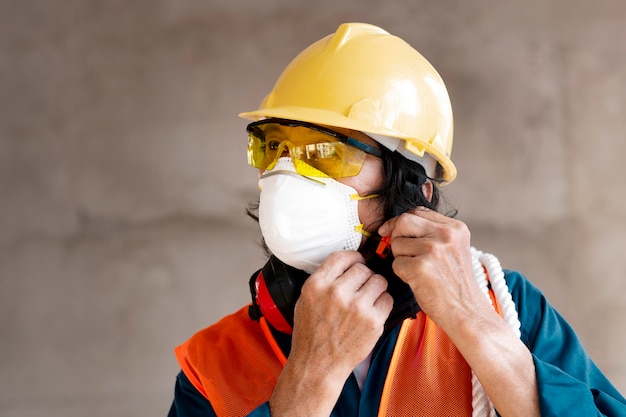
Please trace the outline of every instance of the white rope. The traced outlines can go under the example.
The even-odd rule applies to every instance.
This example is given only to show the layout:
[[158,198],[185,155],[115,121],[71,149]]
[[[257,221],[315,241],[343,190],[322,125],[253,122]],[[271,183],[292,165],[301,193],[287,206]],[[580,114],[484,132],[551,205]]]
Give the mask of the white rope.
[[[514,332],[520,337],[520,328],[521,326],[515,306],[505,280],[503,271],[500,263],[494,255],[481,252],[472,247],[471,249],[473,270],[477,283],[484,294],[491,302],[488,285],[490,284],[498,304],[503,314],[503,318]],[[496,417],[495,409],[475,373],[472,370],[472,401],[473,417]]]

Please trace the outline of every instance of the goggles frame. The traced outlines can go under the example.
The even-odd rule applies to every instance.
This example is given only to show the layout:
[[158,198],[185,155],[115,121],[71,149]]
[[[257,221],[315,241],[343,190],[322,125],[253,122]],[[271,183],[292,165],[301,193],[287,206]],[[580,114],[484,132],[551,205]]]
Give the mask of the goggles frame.
[[[258,134],[257,130],[260,126],[268,124],[275,124],[288,127],[304,127],[322,133],[335,139],[339,142],[366,153],[381,158],[383,155],[383,151],[376,147],[360,141],[347,135],[313,123],[308,122],[277,118],[268,118],[262,120],[256,121],[249,124],[246,128],[248,135],[257,138],[257,140],[264,140],[263,136]],[[287,139],[280,142],[285,142],[292,143]],[[249,165],[256,166],[251,163],[249,158]],[[299,161],[306,164],[306,161]]]

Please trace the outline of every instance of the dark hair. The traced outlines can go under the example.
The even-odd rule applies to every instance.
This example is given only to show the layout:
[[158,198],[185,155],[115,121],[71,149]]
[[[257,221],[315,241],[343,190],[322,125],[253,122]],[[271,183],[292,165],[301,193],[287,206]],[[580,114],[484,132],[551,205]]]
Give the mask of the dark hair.
[[440,193],[436,182],[432,179],[433,189],[431,199],[427,199],[422,190],[422,187],[429,178],[426,174],[424,168],[419,163],[409,160],[397,152],[391,151],[385,147],[381,147],[383,152],[381,159],[383,166],[383,175],[384,181],[382,187],[374,193],[378,194],[383,205],[384,221],[421,206],[437,211],[439,209]]

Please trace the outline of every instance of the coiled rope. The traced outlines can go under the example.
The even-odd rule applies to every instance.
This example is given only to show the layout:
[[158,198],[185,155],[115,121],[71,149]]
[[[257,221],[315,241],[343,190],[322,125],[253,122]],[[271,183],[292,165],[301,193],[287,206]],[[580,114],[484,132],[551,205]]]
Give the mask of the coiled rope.
[[[472,256],[473,270],[477,283],[484,294],[491,302],[491,298],[489,294],[489,283],[502,313],[503,318],[519,338],[521,334],[520,330],[521,326],[515,306],[505,280],[503,271],[500,262],[494,255],[482,252],[472,247],[471,250]],[[496,417],[495,409],[492,403],[474,372],[472,370],[472,401],[473,417]]]

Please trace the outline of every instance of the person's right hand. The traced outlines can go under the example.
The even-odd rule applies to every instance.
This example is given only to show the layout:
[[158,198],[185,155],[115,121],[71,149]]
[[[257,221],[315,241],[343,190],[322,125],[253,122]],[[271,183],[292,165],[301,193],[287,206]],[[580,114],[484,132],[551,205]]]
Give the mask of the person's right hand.
[[321,266],[306,280],[295,308],[293,337],[291,355],[303,355],[318,366],[330,370],[343,369],[347,376],[371,351],[383,332],[384,324],[390,313],[393,306],[393,298],[386,292],[387,284],[386,278],[376,274],[364,265],[364,260],[361,253],[354,251],[332,253]]
[[341,392],[346,380],[354,368],[367,357],[382,334],[385,323],[393,307],[393,298],[386,292],[387,280],[366,267],[362,255],[354,250],[332,253],[318,269],[306,280],[295,308],[293,334],[291,352],[270,403],[273,415],[300,415],[299,412],[329,415]]

